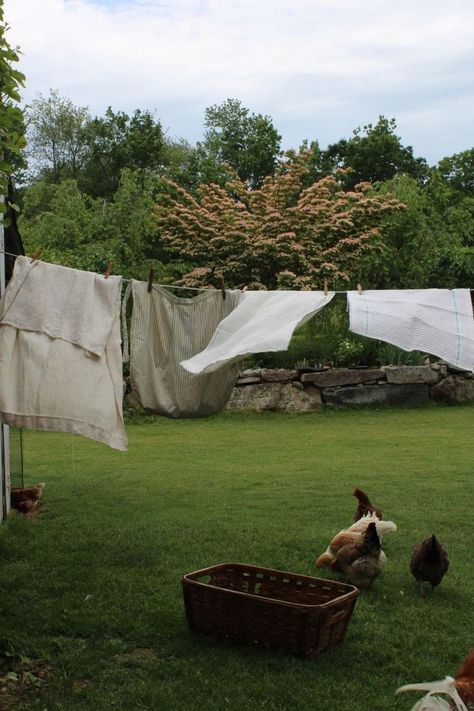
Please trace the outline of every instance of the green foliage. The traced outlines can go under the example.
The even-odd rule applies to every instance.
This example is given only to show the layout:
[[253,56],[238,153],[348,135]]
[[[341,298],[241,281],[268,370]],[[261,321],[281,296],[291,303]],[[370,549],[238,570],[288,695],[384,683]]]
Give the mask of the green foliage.
[[378,342],[377,352],[376,350],[377,365],[422,365],[427,358],[427,354],[417,351],[405,351],[391,344],[383,342]]
[[448,157],[443,158],[438,164],[437,169],[442,177],[455,192],[461,195],[465,195],[474,196],[474,147],[458,154]]
[[[206,135],[200,149],[205,157],[214,165],[229,164],[236,172],[239,178],[254,188],[260,187],[265,177],[274,173],[280,153],[281,137],[274,127],[270,117],[251,113],[237,99],[228,99],[220,105],[215,105],[206,109],[205,116]],[[204,182],[215,182],[215,177],[210,181],[206,179]]]
[[332,164],[333,168],[338,167],[350,168],[352,172],[347,175],[346,182],[347,187],[352,187],[360,182],[383,182],[393,178],[396,174],[405,173],[414,177],[419,180],[425,177],[427,170],[426,160],[419,158],[414,158],[412,147],[402,145],[400,137],[396,135],[396,119],[388,119],[380,115],[376,125],[368,124],[362,128],[356,128],[353,132],[353,137],[347,140],[343,139],[327,148],[324,158],[326,165]]
[[[0,195],[5,196],[7,192],[8,177],[12,174],[14,168],[21,164],[21,152],[25,145],[23,114],[16,104],[21,100],[19,89],[24,86],[25,76],[12,66],[19,61],[19,50],[11,47],[5,35],[9,28],[5,22],[4,15],[3,0],[0,0]],[[5,204],[0,200],[0,213],[5,213]]]
[[190,269],[190,265],[179,259],[168,267],[164,262],[164,255],[154,216],[154,209],[157,193],[160,189],[160,180],[150,172],[123,170],[119,187],[111,201],[91,197],[79,189],[77,181],[70,179],[59,183],[37,182],[24,191],[23,210],[19,222],[27,253],[34,253],[40,249],[44,249],[44,259],[75,268],[104,272],[109,261],[113,262],[114,272],[129,277],[148,279],[150,266],[155,269],[155,280],[171,282]]
[[405,206],[404,210],[388,213],[380,229],[380,249],[363,258],[357,278],[366,288],[424,288],[438,286],[439,264],[443,254],[451,248],[451,239],[446,233],[442,215],[425,188],[409,175],[398,175],[377,187],[376,192],[381,195],[393,195]]
[[[90,118],[86,107],[77,107],[53,90],[48,97],[39,96],[29,108],[30,181],[24,188],[25,217],[21,220],[28,247],[45,246],[45,257],[76,266],[101,270],[110,258],[123,274],[146,278],[151,263],[163,281],[183,278],[188,285],[217,284],[220,273],[224,271],[227,285],[275,288],[316,288],[326,277],[335,288],[360,282],[367,288],[473,287],[474,272],[474,148],[441,160],[436,168],[428,169],[424,160],[414,157],[411,147],[403,146],[394,120],[380,116],[378,122],[354,130],[353,135],[322,150],[317,141],[306,142],[297,150],[288,150],[280,161],[280,138],[270,117],[252,113],[233,98],[206,109],[204,141],[193,144],[164,136],[161,124],[149,111],[134,110],[130,115],[108,109],[103,117]],[[18,169],[21,158],[22,114],[7,99],[12,151],[5,151],[4,169]],[[330,353],[321,346],[321,358],[334,361],[344,357],[334,343]],[[11,50],[4,55],[3,73],[18,56]],[[76,186],[52,189],[73,178]],[[362,349],[360,359],[372,357],[372,350]]]
[[150,112],[138,109],[130,116],[123,112],[115,113],[109,106],[103,118],[96,118],[89,122],[87,126],[88,158],[80,179],[81,188],[93,196],[110,199],[119,188],[123,169],[129,169],[137,175],[141,174],[145,184],[147,172],[159,172],[163,165],[165,153],[165,143],[161,124],[155,120]]
[[90,119],[87,107],[75,107],[71,100],[60,96],[57,91],[50,89],[49,96],[45,97],[41,94],[33,100],[27,111],[28,131],[28,152],[30,168],[34,175],[40,175],[41,179],[56,183],[64,179],[77,177],[87,158],[89,151],[87,132],[87,126]]

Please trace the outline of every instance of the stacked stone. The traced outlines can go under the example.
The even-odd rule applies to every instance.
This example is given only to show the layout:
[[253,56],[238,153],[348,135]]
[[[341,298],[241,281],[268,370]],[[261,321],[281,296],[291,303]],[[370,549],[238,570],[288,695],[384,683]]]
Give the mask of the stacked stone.
[[419,366],[386,366],[379,368],[335,368],[290,370],[286,369],[267,369],[247,370],[240,374],[227,407],[231,410],[281,410],[291,412],[314,410],[326,404],[334,407],[411,405],[425,403],[431,398],[440,402],[458,403],[474,401],[474,382],[473,373],[451,369],[446,363],[435,363]]

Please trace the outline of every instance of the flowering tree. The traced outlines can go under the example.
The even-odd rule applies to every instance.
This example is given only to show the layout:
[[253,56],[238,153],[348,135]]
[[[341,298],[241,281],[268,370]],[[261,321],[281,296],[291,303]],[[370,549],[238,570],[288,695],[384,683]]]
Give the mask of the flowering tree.
[[386,215],[404,207],[394,196],[372,194],[370,183],[358,184],[352,191],[344,191],[337,176],[328,176],[304,188],[305,178],[308,173],[308,151],[289,152],[274,176],[267,177],[259,189],[251,191],[245,183],[236,177],[223,187],[213,184],[201,185],[193,195],[172,181],[166,181],[157,208],[157,215],[165,244],[171,253],[196,265],[182,280],[188,286],[198,286],[206,282],[217,285],[219,276],[223,275],[228,286],[239,287],[246,285],[254,289],[299,289],[322,288],[324,278],[334,287],[347,283],[357,270],[358,258],[369,250],[380,248],[380,227]]

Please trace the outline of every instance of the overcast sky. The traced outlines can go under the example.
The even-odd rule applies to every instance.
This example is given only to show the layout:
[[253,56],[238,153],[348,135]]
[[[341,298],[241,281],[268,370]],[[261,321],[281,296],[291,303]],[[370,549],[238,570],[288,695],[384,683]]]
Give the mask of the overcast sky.
[[5,0],[5,19],[10,24],[9,41],[23,51],[20,67],[28,80],[23,96],[26,101],[53,88],[79,106],[88,106],[93,115],[102,115],[107,107],[128,112],[138,108],[151,110],[170,135],[194,142],[202,137],[204,108],[232,96],[253,112],[270,115],[282,136],[284,148],[297,147],[303,139],[318,139],[323,147],[351,134],[356,126],[377,121],[379,113],[396,119],[404,145],[412,145],[416,156],[425,156],[430,162],[474,146],[474,2],[466,0],[258,0]]

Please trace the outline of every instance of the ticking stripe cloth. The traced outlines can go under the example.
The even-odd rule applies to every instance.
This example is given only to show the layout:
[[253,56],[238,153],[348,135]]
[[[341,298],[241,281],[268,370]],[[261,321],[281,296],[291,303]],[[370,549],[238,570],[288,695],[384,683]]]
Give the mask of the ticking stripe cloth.
[[207,348],[193,357],[183,361],[182,366],[192,373],[209,373],[241,359],[246,355],[254,353],[283,351],[287,349],[295,329],[324,307],[334,296],[334,292],[329,292],[326,296],[323,292],[311,291],[248,291],[243,293],[239,304],[231,314],[220,323]]
[[13,426],[80,434],[120,450],[128,449],[122,414],[123,383],[120,332],[120,308],[121,276],[110,276],[107,280],[101,275],[37,261],[19,255],[16,260],[13,275],[0,303],[0,421]]
[[408,351],[417,350],[438,356],[454,367],[465,370],[474,370],[474,325],[472,304],[469,289],[427,289],[425,290],[401,290],[365,291],[360,294],[356,291],[347,292],[350,320],[350,330],[358,334],[385,341]]
[[[191,357],[206,347],[217,326],[238,304],[241,294],[239,290],[227,290],[225,301],[221,291],[208,290],[192,298],[178,297],[155,284],[149,294],[147,282],[132,280],[124,298],[122,310],[123,315],[130,290],[133,298],[130,339],[130,376],[133,394],[142,406],[159,414],[175,418],[198,417],[211,415],[223,409],[227,404],[240,369],[237,364],[223,368],[219,373],[193,377],[180,366],[180,361]],[[128,357],[124,348],[124,361]]]

